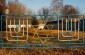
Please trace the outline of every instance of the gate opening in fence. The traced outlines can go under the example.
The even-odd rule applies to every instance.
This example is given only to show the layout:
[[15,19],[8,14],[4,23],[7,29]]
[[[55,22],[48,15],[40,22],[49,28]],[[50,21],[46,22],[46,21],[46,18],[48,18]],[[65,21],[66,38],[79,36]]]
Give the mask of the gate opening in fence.
[[[84,47],[84,41],[85,31],[84,33],[85,29],[84,31],[85,25],[84,27],[85,21],[84,15],[2,15],[0,19],[0,48],[79,48]],[[2,23],[4,22],[5,24]],[[4,27],[4,32],[3,30]]]

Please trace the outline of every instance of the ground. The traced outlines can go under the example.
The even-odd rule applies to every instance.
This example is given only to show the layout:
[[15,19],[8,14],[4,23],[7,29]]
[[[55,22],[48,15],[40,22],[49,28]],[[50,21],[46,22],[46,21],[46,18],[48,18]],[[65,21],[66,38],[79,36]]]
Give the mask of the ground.
[[85,55],[85,50],[83,49],[43,49],[45,50],[41,49],[0,49],[0,55]]

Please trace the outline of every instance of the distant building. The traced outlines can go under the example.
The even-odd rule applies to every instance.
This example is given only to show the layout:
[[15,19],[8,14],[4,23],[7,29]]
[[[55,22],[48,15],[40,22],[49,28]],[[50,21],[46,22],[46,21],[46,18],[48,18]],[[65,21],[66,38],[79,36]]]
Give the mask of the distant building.
[[[83,31],[83,26],[84,28],[84,32],[85,30],[85,19],[81,19],[80,22],[80,30]],[[84,24],[83,22],[84,20]]]
[[[17,28],[18,27],[19,29],[19,25],[8,25],[7,28]],[[29,24],[27,25],[20,25],[20,28],[28,28],[26,27],[31,28],[31,25]]]
[[38,30],[39,28],[40,30],[44,29],[45,25],[46,24],[39,24],[38,26]]
[[[71,30],[71,24],[72,24],[72,31],[75,31],[78,30],[78,23],[79,21],[74,21],[74,20],[71,22],[71,21],[68,22],[69,21],[63,20],[63,25],[62,25],[62,20],[59,20],[60,21],[56,20],[56,21],[50,21],[50,22],[47,22],[47,24],[46,25],[49,25],[49,28],[51,28],[51,26],[50,25],[53,25],[53,27],[52,30],[58,30],[58,27],[59,27],[59,30],[62,30],[63,29],[63,30],[66,30],[66,27],[67,27],[67,30]],[[67,26],[66,26],[66,22],[67,22]],[[60,24],[58,25],[58,23]],[[68,24],[69,24],[69,27]],[[75,24],[75,23],[77,23]],[[76,26],[75,26],[76,25]]]
[[46,24],[46,21],[44,20],[38,20],[39,25],[38,23],[38,29],[42,30],[42,28],[43,30]]

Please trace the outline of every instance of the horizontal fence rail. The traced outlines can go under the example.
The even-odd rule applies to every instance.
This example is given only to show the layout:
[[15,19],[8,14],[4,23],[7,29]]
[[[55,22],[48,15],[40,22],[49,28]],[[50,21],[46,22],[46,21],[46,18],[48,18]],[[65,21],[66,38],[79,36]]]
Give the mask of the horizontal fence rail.
[[74,14],[70,15],[16,15],[10,14],[8,15],[1,15],[0,20],[0,48],[80,48],[84,47],[85,31],[84,33],[85,29],[85,16],[83,15],[78,15],[80,14],[72,15]]

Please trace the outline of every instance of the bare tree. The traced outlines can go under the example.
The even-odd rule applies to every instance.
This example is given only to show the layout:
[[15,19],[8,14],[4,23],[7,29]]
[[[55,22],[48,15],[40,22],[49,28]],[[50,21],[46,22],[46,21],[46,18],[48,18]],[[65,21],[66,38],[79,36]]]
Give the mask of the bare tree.
[[44,15],[40,17],[45,20],[49,17],[47,16],[49,13],[49,9],[44,7],[45,8],[41,8],[39,11],[39,14],[42,15]]
[[26,10],[25,6],[24,5],[20,3],[16,3],[12,1],[9,3],[9,13],[12,14],[25,14]]
[[[22,3],[18,2],[10,1],[8,5],[9,13],[9,14],[13,14],[13,16],[9,16],[9,18],[11,18],[16,19],[14,18],[23,19],[24,17],[25,21],[27,21],[27,19],[30,19],[33,17],[29,16],[22,16],[28,14],[32,14],[32,11],[31,10],[26,8]],[[31,25],[31,20],[28,21]],[[21,19],[21,24],[23,22]],[[27,22],[24,23],[27,24]],[[14,19],[13,22],[14,24]],[[14,16],[15,15],[17,16]],[[25,18],[26,18],[26,19],[25,19]]]
[[62,14],[64,15],[64,18],[68,18],[68,15],[71,15],[71,18],[75,18],[79,17],[75,15],[78,14],[79,14],[79,10],[73,6],[71,5],[65,5],[63,8]]
[[5,2],[7,1],[3,0],[0,0],[0,14],[4,14],[4,10],[6,9],[6,5]]

